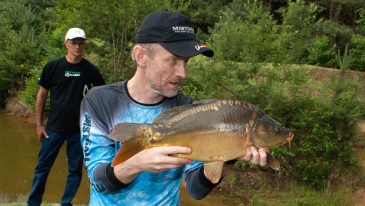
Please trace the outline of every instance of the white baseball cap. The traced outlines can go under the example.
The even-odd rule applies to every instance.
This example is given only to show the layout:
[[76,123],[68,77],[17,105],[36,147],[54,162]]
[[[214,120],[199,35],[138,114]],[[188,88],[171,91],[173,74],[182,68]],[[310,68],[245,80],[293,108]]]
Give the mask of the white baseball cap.
[[70,40],[77,38],[81,38],[86,39],[86,37],[85,33],[82,29],[78,28],[70,28],[66,34],[65,39],[65,41],[69,40],[72,39]]

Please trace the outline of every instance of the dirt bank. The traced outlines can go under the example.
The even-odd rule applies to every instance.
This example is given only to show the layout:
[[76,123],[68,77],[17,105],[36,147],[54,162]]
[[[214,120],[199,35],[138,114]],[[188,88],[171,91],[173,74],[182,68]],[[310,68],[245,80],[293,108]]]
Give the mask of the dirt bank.
[[33,110],[26,105],[25,103],[21,102],[18,98],[14,97],[10,97],[12,98],[8,98],[5,105],[5,111],[17,116],[24,118],[25,121],[30,122],[34,122],[34,117]]

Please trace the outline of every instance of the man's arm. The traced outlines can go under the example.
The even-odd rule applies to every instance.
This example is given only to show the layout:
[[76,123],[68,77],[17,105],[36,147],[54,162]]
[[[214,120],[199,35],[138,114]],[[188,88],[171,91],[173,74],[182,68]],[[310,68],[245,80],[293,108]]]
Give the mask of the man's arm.
[[155,172],[159,172],[167,170],[176,168],[191,162],[190,160],[184,158],[174,157],[170,157],[171,154],[184,153],[188,151],[190,152],[190,148],[170,146],[172,147],[157,147],[144,150],[122,163],[111,168],[111,163],[100,163],[97,165],[92,173],[94,178],[94,187],[100,192],[107,194],[126,187],[143,171]]
[[44,139],[44,138],[48,138],[48,136],[43,125],[43,115],[46,104],[48,94],[48,90],[41,86],[40,87],[40,88],[37,95],[35,113],[35,117],[36,125],[38,140],[40,141]]
[[185,158],[175,157],[172,155],[177,154],[187,154],[191,153],[191,149],[187,147],[173,146],[165,146],[163,147],[155,147],[143,150],[130,158],[124,162],[114,167],[114,173],[116,178],[121,182],[125,184],[128,184],[133,181],[137,175],[144,171],[156,173],[159,172],[180,167],[186,164],[191,163],[191,160]]
[[186,188],[188,192],[189,192],[191,196],[198,200],[202,199],[210,193],[213,188],[217,186],[220,182],[214,184],[208,179],[204,173],[204,168],[203,163],[201,163],[202,164],[201,166],[191,170],[184,172],[184,177],[186,184]]

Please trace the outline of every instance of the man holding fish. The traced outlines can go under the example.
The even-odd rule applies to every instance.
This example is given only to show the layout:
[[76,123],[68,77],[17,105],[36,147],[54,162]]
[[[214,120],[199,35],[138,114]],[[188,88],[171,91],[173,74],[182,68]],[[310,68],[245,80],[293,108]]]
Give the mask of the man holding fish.
[[[152,142],[161,142],[164,136],[175,132],[173,125],[196,111],[219,110],[220,106],[233,104],[242,107],[241,103],[213,101],[202,102],[194,104],[193,99],[178,92],[179,86],[186,77],[186,66],[189,58],[201,54],[211,58],[215,53],[203,44],[198,44],[190,20],[185,16],[179,13],[166,11],[157,11],[146,16],[136,35],[136,43],[132,49],[132,58],[136,66],[136,71],[133,77],[129,80],[95,88],[88,93],[81,105],[80,123],[82,135],[81,141],[84,153],[84,158],[91,184],[91,192],[89,205],[178,205],[181,181],[183,175],[190,194],[197,199],[203,199],[219,182],[222,168],[204,167],[204,163],[193,158],[189,158],[189,154],[193,153],[192,147],[170,143],[153,146]],[[262,166],[266,165],[267,158],[265,149],[247,145],[241,148],[242,154],[236,158],[245,160]],[[181,110],[169,114],[169,109],[176,108],[181,105],[202,105],[195,109],[187,108],[185,112]],[[220,124],[220,131],[227,130],[227,126]],[[221,159],[220,163],[221,167],[226,159]],[[243,126],[236,130],[249,129]],[[216,157],[209,156],[214,162]],[[141,138],[137,135],[141,135],[147,138]],[[161,128],[161,132],[156,131]]]

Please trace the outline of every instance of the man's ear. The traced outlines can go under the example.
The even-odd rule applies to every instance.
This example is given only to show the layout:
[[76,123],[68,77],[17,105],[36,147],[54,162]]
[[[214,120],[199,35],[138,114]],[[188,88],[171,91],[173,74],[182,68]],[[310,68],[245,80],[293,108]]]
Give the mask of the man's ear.
[[146,60],[147,56],[146,49],[140,46],[141,45],[136,45],[133,49],[135,61],[138,66],[144,67],[146,64]]

